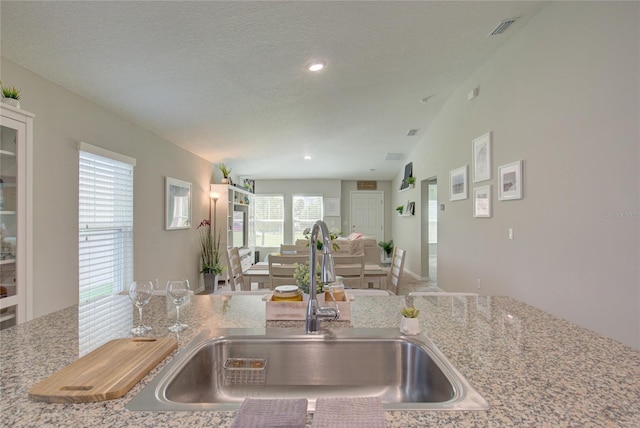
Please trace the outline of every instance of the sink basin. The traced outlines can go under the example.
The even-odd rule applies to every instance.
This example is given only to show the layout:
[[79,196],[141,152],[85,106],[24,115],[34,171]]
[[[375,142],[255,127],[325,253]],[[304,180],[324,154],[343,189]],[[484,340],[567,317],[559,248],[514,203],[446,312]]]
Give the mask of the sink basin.
[[315,400],[320,397],[376,396],[381,398],[385,409],[422,410],[483,410],[489,407],[487,403],[424,335],[402,336],[397,329],[340,329],[317,335],[302,335],[300,330],[282,329],[268,329],[259,331],[248,329],[226,329],[202,332],[193,340],[147,385],[125,406],[129,410],[236,410],[246,397],[261,398],[308,398],[310,411],[315,410]]

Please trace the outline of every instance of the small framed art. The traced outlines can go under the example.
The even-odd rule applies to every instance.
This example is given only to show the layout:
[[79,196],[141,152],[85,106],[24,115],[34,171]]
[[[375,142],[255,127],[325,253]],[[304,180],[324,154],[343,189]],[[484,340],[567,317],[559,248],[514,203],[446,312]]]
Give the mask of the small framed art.
[[489,132],[477,138],[472,142],[473,150],[473,183],[485,181],[491,179],[491,139],[492,133]]
[[522,160],[503,165],[498,168],[499,182],[499,200],[514,200],[523,198]]
[[491,217],[491,185],[484,186],[473,188],[473,216],[480,218],[487,218]]
[[451,170],[449,174],[450,178],[450,201],[463,200],[468,198],[468,188],[467,165],[453,170]]

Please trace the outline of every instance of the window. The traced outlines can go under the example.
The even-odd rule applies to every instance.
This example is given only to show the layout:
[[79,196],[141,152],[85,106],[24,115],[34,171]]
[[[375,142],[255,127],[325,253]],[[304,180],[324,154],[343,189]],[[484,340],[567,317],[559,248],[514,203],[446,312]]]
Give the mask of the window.
[[284,195],[256,195],[254,199],[256,246],[261,247],[278,247],[284,243]]
[[136,160],[81,142],[79,159],[79,304],[87,303],[127,290],[133,278],[133,169]]
[[292,196],[293,224],[293,244],[298,239],[304,239],[303,231],[307,228],[311,228],[317,220],[323,220],[323,196],[297,195]]

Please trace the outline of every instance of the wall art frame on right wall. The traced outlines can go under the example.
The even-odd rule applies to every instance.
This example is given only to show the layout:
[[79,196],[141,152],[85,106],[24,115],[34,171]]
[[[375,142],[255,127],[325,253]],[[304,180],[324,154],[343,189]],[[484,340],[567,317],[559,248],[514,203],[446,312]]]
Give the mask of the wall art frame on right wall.
[[502,201],[509,200],[523,199],[523,188],[522,165],[522,160],[503,165],[498,167],[499,191],[498,199]]

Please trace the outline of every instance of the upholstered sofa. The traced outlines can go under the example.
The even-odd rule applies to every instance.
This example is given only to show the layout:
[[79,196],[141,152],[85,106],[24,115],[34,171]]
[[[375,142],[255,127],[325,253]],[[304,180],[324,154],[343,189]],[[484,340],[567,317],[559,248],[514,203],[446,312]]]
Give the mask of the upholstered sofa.
[[[334,251],[337,253],[344,253],[352,255],[357,255],[364,254],[365,264],[379,264],[381,260],[381,250],[378,246],[375,238],[366,236],[360,233],[355,232],[346,237],[339,237],[331,242],[334,243],[340,248]],[[295,253],[308,252],[308,241],[305,239],[297,239],[294,250],[290,246],[286,246],[288,251],[297,251]]]

